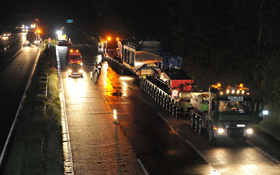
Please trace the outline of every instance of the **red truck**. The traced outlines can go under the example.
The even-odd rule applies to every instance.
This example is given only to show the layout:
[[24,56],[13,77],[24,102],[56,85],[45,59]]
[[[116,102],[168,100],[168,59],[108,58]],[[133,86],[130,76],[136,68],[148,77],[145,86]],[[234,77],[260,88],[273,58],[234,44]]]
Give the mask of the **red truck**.
[[82,65],[83,65],[82,58],[82,56],[78,49],[70,48],[69,47],[66,55],[67,63],[69,64],[76,63]]

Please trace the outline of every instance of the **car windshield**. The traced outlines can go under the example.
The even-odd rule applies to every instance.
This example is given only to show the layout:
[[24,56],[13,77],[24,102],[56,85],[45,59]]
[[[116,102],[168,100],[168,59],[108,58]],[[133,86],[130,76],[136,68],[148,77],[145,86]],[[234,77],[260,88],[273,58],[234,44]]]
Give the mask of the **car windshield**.
[[73,63],[74,64],[70,64],[70,68],[79,68],[83,67],[79,64]]
[[221,101],[223,100],[219,101],[219,112],[224,113],[251,113],[252,111],[252,102],[250,101]]
[[81,60],[81,57],[79,56],[71,56],[71,60]]

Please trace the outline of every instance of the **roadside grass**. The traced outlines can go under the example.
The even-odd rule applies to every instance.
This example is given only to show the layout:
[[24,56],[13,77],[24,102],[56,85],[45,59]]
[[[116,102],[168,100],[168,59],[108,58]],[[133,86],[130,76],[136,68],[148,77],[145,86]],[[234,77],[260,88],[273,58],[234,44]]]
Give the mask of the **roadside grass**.
[[274,137],[276,139],[280,141],[280,118],[278,117],[273,117],[266,119],[262,121],[258,124],[258,127]]
[[[8,157],[8,161],[6,165],[4,174],[9,175],[18,175],[16,174],[25,175],[38,174],[42,175],[47,174],[63,174],[64,172],[63,164],[62,141],[62,129],[60,119],[60,110],[58,86],[58,80],[56,67],[50,65],[51,59],[55,51],[50,48],[46,48],[41,54],[29,89],[27,93],[27,97],[23,107],[19,115],[13,138],[11,151]],[[47,92],[47,97],[43,94]],[[46,84],[48,87],[46,90]]]

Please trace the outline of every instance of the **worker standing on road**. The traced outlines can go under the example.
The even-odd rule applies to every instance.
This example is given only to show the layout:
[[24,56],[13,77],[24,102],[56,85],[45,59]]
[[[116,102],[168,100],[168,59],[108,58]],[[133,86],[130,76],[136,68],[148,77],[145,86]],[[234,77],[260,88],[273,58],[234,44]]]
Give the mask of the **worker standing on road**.
[[93,82],[97,83],[97,80],[99,76],[99,69],[97,68],[97,64],[95,64],[93,70],[92,72],[91,70],[91,77],[93,81]]
[[98,65],[97,66],[97,67],[99,71],[100,74],[101,72],[102,65],[100,61]]

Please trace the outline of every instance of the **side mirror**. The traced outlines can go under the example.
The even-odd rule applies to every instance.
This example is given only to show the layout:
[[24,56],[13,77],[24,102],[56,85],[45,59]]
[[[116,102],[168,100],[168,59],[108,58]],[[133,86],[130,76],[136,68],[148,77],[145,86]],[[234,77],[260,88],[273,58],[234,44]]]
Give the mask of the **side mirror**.
[[254,111],[259,112],[261,112],[263,109],[263,105],[264,107],[263,102],[263,100],[255,100],[254,103]]

